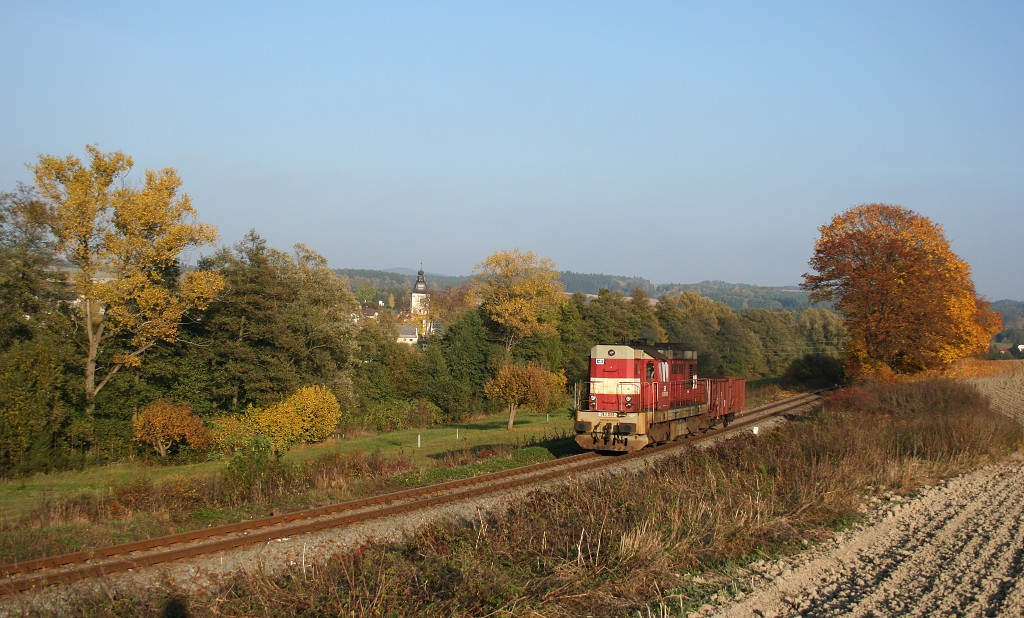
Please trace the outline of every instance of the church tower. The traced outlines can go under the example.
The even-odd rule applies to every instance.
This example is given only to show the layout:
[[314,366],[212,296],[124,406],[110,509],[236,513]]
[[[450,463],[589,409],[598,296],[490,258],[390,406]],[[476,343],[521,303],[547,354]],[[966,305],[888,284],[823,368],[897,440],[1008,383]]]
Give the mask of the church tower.
[[428,311],[428,303],[429,297],[426,286],[424,276],[424,272],[421,268],[418,272],[417,280],[414,285],[411,295],[410,314],[414,316],[425,316]]

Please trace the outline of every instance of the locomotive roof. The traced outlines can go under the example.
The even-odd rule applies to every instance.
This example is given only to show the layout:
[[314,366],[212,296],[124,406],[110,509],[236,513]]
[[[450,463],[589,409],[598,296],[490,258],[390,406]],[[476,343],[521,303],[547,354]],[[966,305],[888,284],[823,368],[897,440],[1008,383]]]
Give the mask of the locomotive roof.
[[695,360],[696,356],[695,352],[688,350],[681,344],[666,343],[650,346],[646,345],[633,347],[641,350],[646,354],[658,360],[677,360],[682,359]]

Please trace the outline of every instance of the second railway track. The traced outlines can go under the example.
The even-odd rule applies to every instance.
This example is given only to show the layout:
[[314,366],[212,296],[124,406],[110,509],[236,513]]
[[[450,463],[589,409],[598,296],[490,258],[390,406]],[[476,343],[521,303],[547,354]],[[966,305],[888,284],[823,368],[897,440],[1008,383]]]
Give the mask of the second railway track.
[[605,456],[590,452],[504,471],[259,519],[34,560],[19,562],[0,566],[0,598],[15,595],[53,585],[100,577],[172,562],[191,559],[304,534],[397,516],[469,499],[530,487],[587,472],[661,455],[669,450],[711,439],[719,439],[745,431],[751,426],[766,419],[807,408],[819,400],[818,394],[808,393],[751,409],[725,429],[621,456]]

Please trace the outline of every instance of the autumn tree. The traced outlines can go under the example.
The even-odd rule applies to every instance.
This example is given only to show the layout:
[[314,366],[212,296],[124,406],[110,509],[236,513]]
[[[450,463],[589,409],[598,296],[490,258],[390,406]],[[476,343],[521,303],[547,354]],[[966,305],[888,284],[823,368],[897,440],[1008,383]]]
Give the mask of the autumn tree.
[[847,366],[854,375],[889,370],[899,373],[912,373],[942,366],[977,352],[983,352],[989,340],[1000,328],[1000,319],[975,292],[968,265],[952,251],[941,226],[904,207],[876,203],[857,206],[835,216],[828,225],[822,226],[810,264],[817,274],[805,274],[802,286],[811,292],[810,301],[831,301],[844,318],[848,336],[846,351]]
[[564,301],[564,290],[558,279],[559,275],[553,262],[547,258],[540,258],[530,250],[525,252],[517,249],[496,252],[475,267],[474,291],[480,302],[480,306],[497,337],[504,345],[506,352],[511,352],[515,345],[524,338],[534,335],[552,335],[557,333],[554,325],[559,307]]
[[186,444],[197,450],[203,450],[209,447],[211,443],[210,433],[200,418],[196,416],[187,404],[178,404],[165,400],[157,400],[147,406],[134,418],[132,424],[135,441],[153,448],[161,458],[166,457],[173,445]]
[[553,373],[535,364],[521,365],[509,363],[503,366],[495,377],[485,385],[485,393],[489,398],[501,401],[506,404],[509,412],[507,429],[512,430],[517,410],[524,405],[532,405],[542,410],[548,408],[552,398],[563,392],[566,382],[565,373]]
[[[87,413],[94,409],[96,396],[121,368],[140,366],[142,354],[162,341],[173,341],[183,316],[189,311],[204,307],[222,286],[220,276],[210,271],[193,272],[177,277],[177,259],[186,249],[212,244],[217,238],[214,228],[195,221],[196,213],[187,194],[178,194],[182,182],[173,168],[146,172],[143,187],[130,187],[127,176],[133,165],[132,158],[120,152],[105,154],[92,145],[86,147],[91,159],[86,164],[73,155],[61,158],[43,154],[32,168],[39,191],[48,208],[49,222],[58,250],[75,269],[72,278],[80,327],[85,336],[83,387]],[[125,342],[102,364],[100,354],[105,344],[112,345],[114,341]]]

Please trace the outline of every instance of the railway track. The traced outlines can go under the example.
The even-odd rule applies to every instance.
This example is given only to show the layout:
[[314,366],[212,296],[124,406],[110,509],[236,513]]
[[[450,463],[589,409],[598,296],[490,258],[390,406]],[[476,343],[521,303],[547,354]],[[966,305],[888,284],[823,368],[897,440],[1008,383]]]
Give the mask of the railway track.
[[563,479],[567,477],[662,455],[669,451],[711,439],[719,439],[743,432],[770,418],[808,408],[821,398],[817,393],[807,393],[752,409],[724,429],[625,455],[608,456],[590,452],[495,473],[361,499],[285,514],[123,544],[0,566],[0,598],[60,584],[101,577],[161,564],[190,559],[332,528],[338,528],[414,512],[437,506]]

